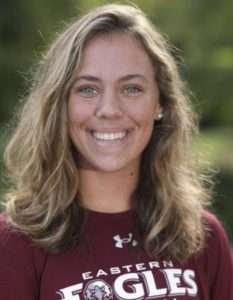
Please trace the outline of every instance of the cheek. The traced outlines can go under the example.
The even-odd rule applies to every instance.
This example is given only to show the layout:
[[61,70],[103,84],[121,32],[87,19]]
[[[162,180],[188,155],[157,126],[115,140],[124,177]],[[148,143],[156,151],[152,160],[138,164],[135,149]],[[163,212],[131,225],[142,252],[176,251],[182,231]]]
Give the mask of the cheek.
[[91,114],[89,112],[84,105],[82,105],[76,101],[72,99],[70,99],[68,106],[68,118],[70,127],[79,126],[89,118],[87,117]]
[[140,137],[142,143],[143,141],[147,144],[151,138],[154,126],[154,121],[155,113],[151,106],[150,110],[148,109],[145,110],[145,109],[140,112],[137,117],[138,117],[138,125],[141,130],[139,131],[141,132]]
[[71,139],[74,144],[77,144],[77,140],[81,139],[80,138],[80,129],[82,128],[83,120],[82,116],[78,110],[74,108],[70,109],[69,108],[68,115],[68,122],[69,134]]
[[68,115],[69,127],[71,127],[71,123],[73,123],[76,118],[77,112],[77,105],[75,105],[75,102],[71,97],[68,102]]
[[153,126],[155,113],[153,107],[145,109],[145,107],[141,107],[141,108],[136,110],[134,113],[134,117],[136,121],[138,124],[138,126],[147,128]]
[[156,112],[159,111],[159,100],[152,95],[148,95],[144,98],[140,99],[137,99],[140,101],[135,101],[128,109],[131,115],[139,125],[152,126],[150,125],[154,123],[155,115],[156,117]]

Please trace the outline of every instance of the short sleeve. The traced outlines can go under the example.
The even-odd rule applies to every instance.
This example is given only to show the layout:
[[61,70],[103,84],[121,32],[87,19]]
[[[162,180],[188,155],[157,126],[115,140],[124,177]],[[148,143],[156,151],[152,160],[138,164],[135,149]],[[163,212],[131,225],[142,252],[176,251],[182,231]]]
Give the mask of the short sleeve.
[[39,294],[38,275],[36,269],[36,265],[34,261],[34,255],[33,248],[28,240],[24,237],[18,233],[14,232],[6,225],[5,218],[3,215],[0,215],[0,294],[0,298],[6,300],[39,300]]
[[206,250],[207,266],[208,270],[210,300],[217,300],[221,299],[228,300],[233,299],[233,262],[232,249],[229,242],[228,238],[222,224],[214,215],[210,213],[206,213],[205,217],[207,221],[209,227],[208,246]]

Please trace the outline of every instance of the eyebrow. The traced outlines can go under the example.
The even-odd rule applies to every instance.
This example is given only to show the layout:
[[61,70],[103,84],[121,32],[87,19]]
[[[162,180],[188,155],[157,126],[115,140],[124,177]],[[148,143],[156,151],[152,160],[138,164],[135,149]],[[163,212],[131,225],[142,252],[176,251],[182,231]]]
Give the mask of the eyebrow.
[[[147,81],[146,77],[144,75],[140,74],[136,74],[138,73],[134,74],[128,74],[120,78],[119,81],[126,81],[137,78],[140,79],[144,80],[142,81]],[[81,75],[83,76],[78,76],[75,81],[85,80],[93,82],[100,82],[101,80],[100,78],[90,75]]]
[[145,80],[143,81],[147,81],[147,79],[144,75],[140,74],[130,74],[126,75],[121,78],[120,77],[120,81],[125,81],[137,78],[140,79]]

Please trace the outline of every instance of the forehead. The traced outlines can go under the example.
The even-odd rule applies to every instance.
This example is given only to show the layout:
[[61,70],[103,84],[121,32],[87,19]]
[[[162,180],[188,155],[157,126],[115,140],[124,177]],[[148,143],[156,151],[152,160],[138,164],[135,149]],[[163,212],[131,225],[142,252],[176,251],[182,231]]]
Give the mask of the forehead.
[[115,33],[99,34],[88,41],[83,51],[78,71],[79,74],[85,72],[100,72],[104,73],[108,72],[110,76],[115,72],[129,73],[127,72],[136,72],[147,73],[153,76],[154,74],[154,69],[153,64],[149,56],[144,48],[141,43],[134,37],[128,33],[119,33]]

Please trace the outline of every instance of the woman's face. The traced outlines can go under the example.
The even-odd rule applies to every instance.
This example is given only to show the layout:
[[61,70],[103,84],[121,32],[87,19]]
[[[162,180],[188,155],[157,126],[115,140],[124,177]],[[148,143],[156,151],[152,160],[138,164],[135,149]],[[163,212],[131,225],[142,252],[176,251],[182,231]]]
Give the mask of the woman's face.
[[159,96],[159,90],[155,78],[153,66],[147,54],[137,40],[125,33],[116,33],[109,35],[99,35],[89,41],[83,52],[82,62],[79,68],[73,85],[71,89],[68,101],[69,129],[71,139],[77,151],[78,167],[92,169],[104,172],[115,172],[124,169],[128,169],[131,171],[138,169],[142,153],[149,141],[153,130],[154,118],[160,111]]

